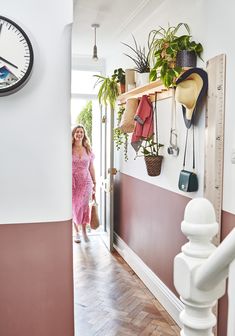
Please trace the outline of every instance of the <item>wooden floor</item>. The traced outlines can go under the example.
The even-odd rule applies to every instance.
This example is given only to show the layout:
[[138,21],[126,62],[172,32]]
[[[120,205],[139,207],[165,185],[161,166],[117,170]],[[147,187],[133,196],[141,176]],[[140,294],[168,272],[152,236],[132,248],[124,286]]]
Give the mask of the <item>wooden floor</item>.
[[95,235],[90,237],[90,242],[78,244],[74,243],[74,283],[75,305],[75,336],[149,336],[147,335],[157,336],[180,335],[179,329],[157,301],[117,252],[111,254],[106,248],[99,236]]

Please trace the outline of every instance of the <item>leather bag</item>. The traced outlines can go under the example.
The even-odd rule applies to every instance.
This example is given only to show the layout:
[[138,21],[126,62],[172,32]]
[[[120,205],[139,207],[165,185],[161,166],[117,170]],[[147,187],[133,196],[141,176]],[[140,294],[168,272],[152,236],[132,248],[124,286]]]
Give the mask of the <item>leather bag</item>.
[[190,192],[197,191],[198,189],[198,180],[197,175],[193,172],[188,171],[183,169],[183,170],[180,171],[179,181],[178,185],[179,189],[186,192]]
[[90,225],[91,229],[96,230],[100,225],[98,213],[98,205],[95,199],[92,204],[91,211],[90,221]]
[[[194,171],[192,172],[184,169],[185,165],[186,157],[187,144],[188,136],[188,130],[187,128],[185,146],[184,155],[183,168],[180,172],[178,184],[178,188],[181,190],[185,192],[194,192],[198,190],[198,179],[196,174]],[[194,136],[194,125],[193,127],[193,171],[195,168],[195,155]]]

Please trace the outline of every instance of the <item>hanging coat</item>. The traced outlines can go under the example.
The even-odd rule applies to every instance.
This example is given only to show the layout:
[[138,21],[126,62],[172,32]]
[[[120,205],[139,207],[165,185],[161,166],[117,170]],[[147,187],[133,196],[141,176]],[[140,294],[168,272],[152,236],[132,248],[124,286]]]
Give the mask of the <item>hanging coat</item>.
[[141,145],[143,138],[147,138],[153,135],[153,108],[152,104],[147,95],[143,95],[138,106],[135,117],[134,116],[135,124],[134,130],[132,135],[131,144],[136,152],[138,151]]

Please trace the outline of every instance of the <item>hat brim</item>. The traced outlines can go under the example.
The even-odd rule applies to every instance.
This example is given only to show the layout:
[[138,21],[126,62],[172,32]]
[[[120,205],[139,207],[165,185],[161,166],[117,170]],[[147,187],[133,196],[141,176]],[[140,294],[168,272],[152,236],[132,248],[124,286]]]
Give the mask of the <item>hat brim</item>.
[[186,118],[187,111],[185,106],[182,105],[183,116],[186,127],[186,128],[190,128],[193,123],[194,125],[195,116],[197,113],[200,107],[203,98],[206,94],[208,89],[208,76],[206,71],[200,68],[190,68],[190,69],[186,71],[178,78],[176,82],[176,86],[182,82],[188,79],[189,79],[192,74],[198,74],[201,78],[203,83],[201,89],[199,93],[190,119]]

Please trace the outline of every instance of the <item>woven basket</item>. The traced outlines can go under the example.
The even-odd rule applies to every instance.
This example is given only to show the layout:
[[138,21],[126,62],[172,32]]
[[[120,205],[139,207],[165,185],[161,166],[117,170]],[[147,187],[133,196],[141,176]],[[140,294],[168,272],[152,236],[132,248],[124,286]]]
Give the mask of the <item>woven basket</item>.
[[146,165],[148,175],[151,176],[156,176],[160,175],[161,171],[161,166],[163,158],[163,156],[161,155],[157,156],[146,156],[144,157]]

